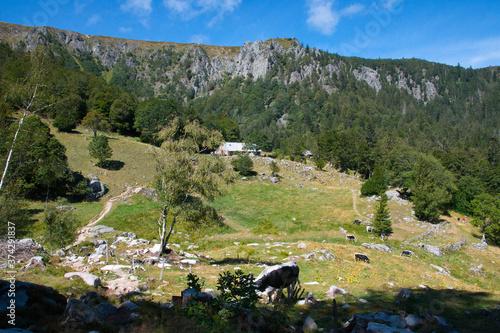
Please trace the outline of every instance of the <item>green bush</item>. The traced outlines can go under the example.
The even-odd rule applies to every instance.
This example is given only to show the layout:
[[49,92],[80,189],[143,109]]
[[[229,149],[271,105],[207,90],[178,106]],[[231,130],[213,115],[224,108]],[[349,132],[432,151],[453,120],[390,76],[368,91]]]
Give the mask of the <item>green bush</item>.
[[232,161],[233,168],[237,171],[243,176],[249,176],[253,175],[254,171],[253,170],[253,163],[252,159],[248,156],[241,156],[236,160]]
[[372,177],[365,182],[361,188],[361,195],[366,196],[376,195],[380,195],[387,190],[386,180],[384,171],[381,167],[377,166],[374,170]]

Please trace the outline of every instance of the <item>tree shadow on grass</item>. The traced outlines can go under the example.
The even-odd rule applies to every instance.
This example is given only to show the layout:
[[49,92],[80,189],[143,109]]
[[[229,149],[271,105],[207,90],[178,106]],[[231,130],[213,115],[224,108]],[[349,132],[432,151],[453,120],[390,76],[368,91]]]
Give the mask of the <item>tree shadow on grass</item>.
[[264,264],[268,266],[282,264],[282,262],[275,262],[267,260],[261,261],[263,260],[258,260],[251,258],[246,257],[239,258],[235,258],[227,257],[223,259],[213,262],[212,263],[212,264],[221,265],[237,265],[242,264],[240,265],[252,264],[250,265]]
[[416,296],[405,299],[395,297],[393,291],[367,290],[368,294],[365,298],[370,302],[371,307],[370,312],[390,310],[396,313],[399,311],[404,311],[409,314],[419,315],[423,317],[428,314],[445,318],[449,324],[452,324],[455,329],[461,332],[500,332],[500,309],[499,300],[494,298],[492,294],[485,292],[477,292],[449,289],[432,289],[408,289]]
[[113,171],[117,171],[123,168],[125,164],[124,162],[116,160],[109,160],[105,162],[104,162],[102,167],[105,169]]

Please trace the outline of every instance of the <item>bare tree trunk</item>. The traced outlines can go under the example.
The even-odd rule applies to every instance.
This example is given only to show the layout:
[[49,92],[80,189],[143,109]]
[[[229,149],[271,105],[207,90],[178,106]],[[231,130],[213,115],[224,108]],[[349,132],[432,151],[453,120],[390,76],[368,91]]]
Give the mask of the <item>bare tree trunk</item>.
[[10,161],[18,135],[25,119],[29,112],[29,110],[32,104],[33,103],[37,93],[38,85],[35,85],[35,90],[28,105],[25,109],[23,115],[18,124],[18,127],[14,136],[14,138],[6,162],[3,174],[2,175],[0,182],[0,191],[2,190],[4,182],[8,169]]
[[159,256],[161,256],[164,252],[165,254],[167,244],[170,237],[172,233],[174,226],[176,222],[176,216],[174,216],[168,232],[168,235],[167,233],[167,229],[166,227],[168,214],[165,209],[164,209],[160,218],[159,223],[159,229],[161,241],[161,247]]

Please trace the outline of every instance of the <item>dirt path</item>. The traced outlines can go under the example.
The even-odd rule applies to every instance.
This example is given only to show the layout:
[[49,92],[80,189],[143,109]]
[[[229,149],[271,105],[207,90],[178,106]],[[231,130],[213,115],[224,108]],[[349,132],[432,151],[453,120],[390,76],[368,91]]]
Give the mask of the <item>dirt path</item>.
[[114,203],[119,200],[126,198],[128,198],[134,194],[138,193],[143,188],[135,188],[129,187],[126,191],[117,196],[113,197],[107,201],[102,211],[96,216],[90,220],[88,224],[80,229],[77,238],[74,243],[66,247],[66,250],[83,242],[87,238],[90,228],[95,225],[103,219],[110,211]]
[[362,216],[357,209],[357,195],[356,191],[352,190],[351,189],[352,193],[353,205],[353,209],[356,215],[361,217]]

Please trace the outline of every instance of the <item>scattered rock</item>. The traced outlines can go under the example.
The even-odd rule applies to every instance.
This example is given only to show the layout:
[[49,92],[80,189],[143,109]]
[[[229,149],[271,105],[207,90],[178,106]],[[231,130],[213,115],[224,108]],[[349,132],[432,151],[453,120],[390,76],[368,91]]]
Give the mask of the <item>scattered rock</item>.
[[302,331],[310,331],[317,330],[318,328],[318,327],[314,320],[309,316],[308,316],[305,321],[302,329],[304,330]]
[[484,242],[479,243],[473,245],[473,246],[478,249],[483,250],[488,248],[488,244]]
[[424,249],[429,252],[437,256],[441,256],[444,254],[441,249],[437,246],[429,245],[420,243],[419,246],[419,247]]
[[414,297],[414,293],[412,291],[405,289],[401,289],[400,292],[395,295],[397,297],[401,299],[407,299],[412,298]]
[[131,312],[136,311],[141,308],[135,303],[130,301],[126,301],[118,306],[119,311],[120,310],[131,311]]
[[89,229],[90,232],[103,233],[108,233],[113,232],[116,230],[112,227],[108,227],[103,225],[96,225],[98,226],[94,226]]
[[361,246],[372,249],[378,251],[390,253],[394,252],[393,251],[390,247],[384,244],[368,243],[362,243]]
[[102,284],[100,278],[94,275],[88,273],[80,272],[69,272],[71,273],[67,273],[63,276],[66,278],[71,279],[76,276],[77,277],[81,278],[86,284],[90,286],[97,287]]
[[299,242],[297,246],[299,249],[304,249],[308,246],[303,242]]
[[43,257],[39,256],[34,256],[36,257],[32,257],[23,268],[24,269],[28,269],[28,268],[36,266],[44,268],[46,267],[45,263],[43,261]]
[[70,205],[63,205],[61,206],[57,206],[56,209],[62,211],[71,211],[77,209],[74,206]]
[[325,250],[320,250],[316,251],[310,252],[301,256],[308,260],[317,260],[324,261],[331,260],[335,260],[335,256],[331,253]]
[[345,295],[349,293],[346,290],[333,285],[331,285],[327,293],[326,298],[329,299],[335,298],[335,295],[341,294]]
[[423,324],[423,320],[418,316],[411,314],[410,314],[406,316],[405,321],[406,325],[412,330],[416,330],[417,329]]
[[445,269],[441,267],[436,265],[430,264],[430,266],[437,270],[444,275],[450,276],[448,275],[450,275]]

